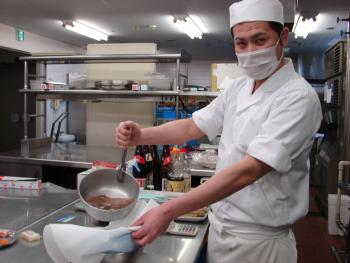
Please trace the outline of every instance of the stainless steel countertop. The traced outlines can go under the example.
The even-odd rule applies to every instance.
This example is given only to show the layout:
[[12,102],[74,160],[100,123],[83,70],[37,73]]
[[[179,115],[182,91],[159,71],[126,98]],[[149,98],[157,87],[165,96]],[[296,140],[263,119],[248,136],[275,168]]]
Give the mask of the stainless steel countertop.
[[[25,163],[44,165],[63,166],[68,167],[82,168],[91,169],[92,161],[97,160],[118,163],[120,162],[121,154],[121,149],[117,147],[109,147],[93,146],[74,144],[70,144],[52,143],[51,146],[31,149],[26,157],[21,155],[21,150],[15,150],[4,152],[0,152],[0,162]],[[196,166],[190,163],[189,171],[192,176],[211,176],[215,174],[215,170]],[[135,150],[135,147],[131,147],[128,151],[127,159],[131,159]]]
[[[136,257],[135,262],[150,263],[156,263],[160,262],[165,263],[183,262],[185,263],[194,262],[198,257],[204,241],[209,225],[207,220],[197,224],[199,227],[198,235],[194,238],[168,235],[163,235],[145,247]],[[13,263],[23,262],[30,263],[43,263],[52,262],[49,257],[44,247],[42,240],[34,244],[28,244],[18,239],[17,242],[10,247],[2,250],[0,254],[0,262]],[[76,211],[73,204],[71,204],[58,210],[49,216],[28,227],[30,229],[42,234],[46,224],[55,223],[61,218],[67,216],[74,216],[74,219],[67,223],[86,226],[92,226],[96,225],[92,218],[84,212]]]
[[[121,158],[121,149],[117,147],[109,147],[93,146],[74,144],[70,144],[52,143],[51,146],[32,149],[29,152],[26,156],[22,156],[20,149],[0,153],[0,162],[26,163],[42,165],[64,166],[68,167],[85,168],[87,169],[91,168],[92,161],[97,160],[119,163]],[[131,159],[136,148],[132,147],[128,151],[127,159]]]
[[48,215],[54,211],[78,199],[78,195],[76,191],[62,188],[48,183],[43,184],[43,189],[39,190],[11,189],[0,189],[0,228],[18,231],[27,226]]
[[211,169],[203,168],[198,168],[190,167],[189,170],[189,174],[190,172],[191,176],[197,176],[210,177],[214,175],[215,174],[215,170]]

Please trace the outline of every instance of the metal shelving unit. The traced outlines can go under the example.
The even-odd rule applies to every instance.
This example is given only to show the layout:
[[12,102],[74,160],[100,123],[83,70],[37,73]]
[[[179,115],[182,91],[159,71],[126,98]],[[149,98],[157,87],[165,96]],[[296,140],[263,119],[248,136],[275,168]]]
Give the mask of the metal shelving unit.
[[316,199],[326,213],[328,207],[328,194],[336,194],[338,181],[337,182],[338,175],[337,171],[338,167],[338,161],[346,159],[346,136],[348,133],[347,126],[345,121],[347,114],[345,103],[347,94],[346,81],[346,60],[347,45],[346,41],[340,41],[330,48],[325,54],[325,83],[326,87],[332,95],[331,99],[323,102],[324,120],[324,137],[318,147],[315,163],[314,178],[314,183],[317,187]]
[[[163,97],[175,96],[176,108],[176,118],[179,118],[179,97],[187,97],[192,96],[213,98],[217,96],[219,92],[195,91],[182,91],[179,85],[181,77],[187,79],[188,71],[187,63],[191,62],[191,55],[183,49],[176,53],[161,54],[161,53],[152,55],[146,54],[131,54],[125,55],[121,54],[115,55],[98,55],[44,56],[25,56],[18,59],[24,63],[24,88],[18,91],[24,95],[24,140],[28,140],[28,118],[36,115],[28,113],[28,96],[35,96],[36,100],[60,99],[65,100],[70,100],[89,101],[93,102],[100,101],[112,101],[116,102],[120,101],[137,102],[141,101],[146,102],[153,102],[162,101]],[[175,90],[149,91],[113,90],[104,90],[87,88],[85,89],[68,89],[38,90],[30,89],[28,85],[28,77],[33,77],[28,75],[28,63],[41,63],[44,67],[48,64],[71,64],[114,63],[174,63],[176,67],[175,76]],[[185,70],[186,74],[180,73],[180,63],[185,63]]]
[[[187,64],[186,67],[186,74],[180,73],[180,63],[190,63],[192,58],[189,53],[182,49],[176,53],[171,53],[164,54],[160,53],[152,55],[146,54],[137,54],[99,55],[88,55],[56,56],[28,56],[20,57],[19,60],[24,62],[24,88],[20,90],[24,97],[24,140],[28,140],[28,119],[30,114],[28,112],[28,96],[35,95],[37,100],[55,99],[74,100],[90,100],[94,101],[103,100],[138,100],[142,99],[155,101],[159,100],[164,96],[174,96],[176,99],[176,113],[177,119],[179,112],[180,78],[187,78]],[[33,90],[28,87],[28,62],[42,63],[45,65],[50,64],[71,64],[114,63],[174,63],[176,67],[175,78],[175,90],[167,91],[117,91],[95,90],[88,89],[80,90],[75,90],[71,89],[67,90]]]

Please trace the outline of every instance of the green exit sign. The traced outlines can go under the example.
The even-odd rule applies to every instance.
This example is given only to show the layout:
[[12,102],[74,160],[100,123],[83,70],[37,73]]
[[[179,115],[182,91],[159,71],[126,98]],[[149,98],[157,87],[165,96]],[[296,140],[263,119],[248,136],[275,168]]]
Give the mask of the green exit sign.
[[24,41],[24,37],[25,35],[24,31],[20,29],[16,29],[16,33],[17,33],[16,37],[18,41]]

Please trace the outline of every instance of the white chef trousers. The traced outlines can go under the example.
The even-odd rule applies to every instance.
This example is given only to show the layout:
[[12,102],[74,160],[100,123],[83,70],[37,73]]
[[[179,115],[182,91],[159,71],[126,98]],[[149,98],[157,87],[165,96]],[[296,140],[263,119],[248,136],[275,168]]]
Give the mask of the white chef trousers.
[[231,228],[215,227],[211,224],[209,231],[207,255],[207,263],[297,263],[297,254],[295,237],[290,227],[274,228],[243,224],[240,223]]

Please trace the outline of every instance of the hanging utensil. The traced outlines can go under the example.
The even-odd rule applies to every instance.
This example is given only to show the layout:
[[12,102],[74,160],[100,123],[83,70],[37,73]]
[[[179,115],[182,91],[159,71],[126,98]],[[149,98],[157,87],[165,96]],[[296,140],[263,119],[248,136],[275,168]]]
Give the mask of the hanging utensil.
[[52,122],[52,124],[50,133],[50,137],[53,141],[53,135],[56,123],[58,122],[58,128],[56,134],[55,142],[58,142],[58,139],[60,131],[61,124],[64,119],[68,116],[69,112],[64,112],[62,113],[57,117],[55,121]]

